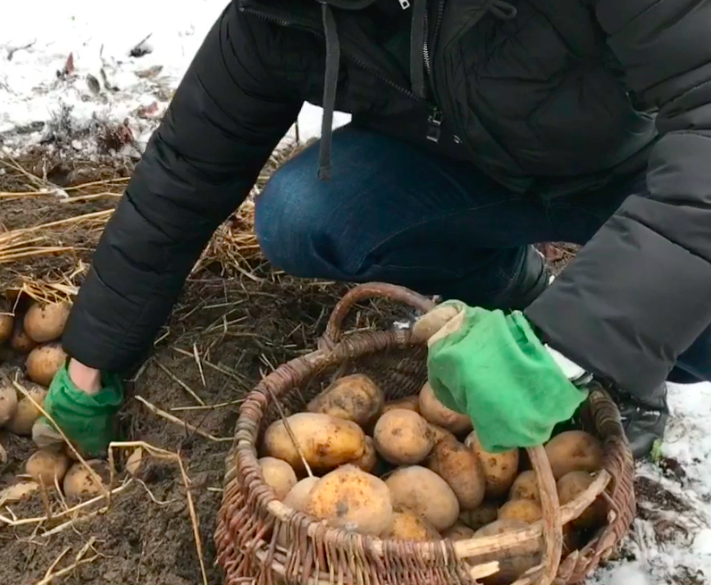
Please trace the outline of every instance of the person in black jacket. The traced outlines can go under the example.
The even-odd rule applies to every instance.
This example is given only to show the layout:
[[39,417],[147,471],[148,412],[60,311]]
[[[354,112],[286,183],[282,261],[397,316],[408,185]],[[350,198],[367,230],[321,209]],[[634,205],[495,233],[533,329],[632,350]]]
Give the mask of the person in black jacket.
[[[615,384],[634,452],[643,455],[662,432],[667,416],[665,381],[688,382],[711,379],[711,91],[711,0],[234,0],[225,8],[194,58],[101,240],[69,320],[63,343],[71,359],[61,401],[65,413],[83,396],[104,397],[109,375],[127,371],[143,355],[173,306],[188,273],[218,225],[241,204],[274,147],[292,125],[305,101],[324,107],[322,139],[276,172],[256,203],[256,233],[269,261],[294,275],[359,282],[379,279],[487,309],[521,310],[545,344],[592,374]],[[532,243],[561,240],[585,245],[576,259],[553,284]],[[57,421],[80,443],[104,424],[98,415],[80,434],[69,415]],[[331,133],[333,110],[352,113],[352,123]],[[40,428],[35,439],[48,440]]]

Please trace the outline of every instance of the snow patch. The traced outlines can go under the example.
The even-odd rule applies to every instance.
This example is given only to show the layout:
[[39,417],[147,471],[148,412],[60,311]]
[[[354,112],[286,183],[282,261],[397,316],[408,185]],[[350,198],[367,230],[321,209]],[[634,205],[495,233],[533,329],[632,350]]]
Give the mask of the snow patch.
[[[121,126],[130,130],[135,151],[141,152],[169,103],[173,93],[208,31],[225,7],[225,0],[195,0],[177,10],[175,3],[168,0],[123,0],[116,10],[107,12],[105,4],[83,0],[70,0],[52,3],[41,0],[30,0],[15,5],[0,20],[0,144],[8,154],[43,141],[52,141],[58,136],[52,122],[64,118],[70,146],[85,153],[97,148],[95,137],[97,128]],[[318,137],[321,131],[321,108],[306,104],[299,117],[299,132],[302,140]],[[343,125],[351,119],[347,114],[336,113],[333,126]]]
[[608,580],[608,585],[655,585],[651,579],[647,568],[645,568],[638,562],[633,562],[628,564],[620,566],[611,571]]

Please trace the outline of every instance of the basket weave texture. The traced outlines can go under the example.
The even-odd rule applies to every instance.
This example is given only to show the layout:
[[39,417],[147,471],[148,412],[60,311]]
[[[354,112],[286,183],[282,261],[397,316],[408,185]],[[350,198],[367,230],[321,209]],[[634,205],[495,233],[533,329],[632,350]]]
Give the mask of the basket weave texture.
[[[426,381],[426,345],[406,330],[359,332],[341,338],[341,324],[356,303],[366,298],[383,297],[400,301],[422,312],[432,308],[432,301],[401,287],[375,283],[353,288],[334,309],[318,350],[282,365],[260,382],[242,404],[234,441],[227,459],[223,496],[215,536],[218,558],[227,585],[246,583],[264,584],[327,585],[342,583],[365,585],[471,585],[497,571],[496,559],[504,559],[516,545],[536,539],[543,540],[542,562],[517,579],[516,585],[565,585],[581,582],[613,554],[632,523],[636,508],[633,485],[634,465],[616,406],[601,385],[592,388],[582,416],[583,427],[603,441],[604,455],[603,468],[591,486],[574,501],[560,507],[550,466],[542,446],[527,451],[540,485],[543,520],[524,529],[497,536],[458,541],[413,542],[367,536],[335,529],[283,505],[264,481],[258,461],[262,435],[271,422],[299,411],[334,379],[354,372],[369,375],[383,390],[389,401],[418,393]],[[585,546],[562,557],[563,525],[576,518],[598,497],[608,502],[608,522]],[[286,534],[287,550],[277,545],[277,535]]]

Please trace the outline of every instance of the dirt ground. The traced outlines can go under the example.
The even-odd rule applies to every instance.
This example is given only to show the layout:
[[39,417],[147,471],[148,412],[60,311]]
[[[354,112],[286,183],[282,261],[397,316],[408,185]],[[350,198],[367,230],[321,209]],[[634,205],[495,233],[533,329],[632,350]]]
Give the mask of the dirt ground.
[[[222,477],[241,398],[267,372],[286,360],[314,349],[318,334],[323,330],[329,311],[347,288],[340,284],[298,280],[273,272],[247,241],[223,232],[189,280],[170,320],[158,335],[154,352],[129,383],[127,401],[119,416],[122,441],[141,441],[182,456],[198,521],[205,568],[209,584],[221,583],[212,537],[221,497]],[[18,503],[8,504],[0,513],[17,525],[0,522],[0,582],[18,585],[61,582],[67,585],[191,585],[203,582],[182,475],[176,462],[153,459],[144,452],[141,469],[134,480],[116,495],[107,511],[98,505],[67,514],[72,502],[62,503],[50,489],[47,503],[40,493]],[[47,296],[69,292],[79,284],[106,219],[77,221],[73,218],[113,209],[120,191],[131,168],[110,162],[77,161],[61,165],[61,174],[52,163],[31,157],[19,165],[29,176],[8,165],[0,176],[2,214],[0,218],[0,284],[5,291],[21,288]],[[65,249],[56,254],[41,254],[2,263],[3,254],[14,253],[21,246],[3,246],[2,234],[44,224],[37,247],[57,246]],[[15,481],[33,448],[32,441],[0,431],[0,443],[8,450],[9,461],[0,467],[0,489]],[[388,326],[397,309],[376,304],[367,306],[351,323],[352,327]],[[51,190],[57,186],[65,188],[70,199],[59,199],[53,193],[10,197],[7,193]],[[122,462],[130,450],[117,450],[118,487],[128,481]],[[153,407],[189,423],[196,432],[151,411]],[[248,230],[248,218],[234,217],[231,227]],[[22,356],[15,355],[3,368],[22,368]],[[99,184],[73,190],[73,186],[108,180]]]
[[[139,401],[138,396],[219,439],[230,437],[237,416],[239,398],[256,383],[262,372],[313,347],[313,331],[320,328],[326,316],[324,308],[332,305],[339,288],[329,284],[302,283],[288,279],[272,278],[259,283],[230,281],[214,277],[191,281],[165,332],[169,335],[158,343],[154,354],[137,375],[119,419],[124,440],[141,440],[157,447],[180,453],[184,460],[199,521],[209,583],[220,583],[219,570],[213,566],[214,552],[212,540],[225,465],[225,457],[231,442],[206,439],[152,413]],[[67,547],[71,548],[61,566],[67,566],[78,551],[91,539],[96,560],[79,568],[62,582],[69,584],[111,584],[190,585],[202,582],[184,489],[178,466],[171,462],[145,460],[136,482],[116,498],[108,512],[81,521],[52,537],[41,536],[67,519],[11,529],[0,528],[0,582],[21,585],[39,582],[59,554]],[[13,474],[22,471],[21,463],[33,449],[29,440],[1,437],[11,456],[0,477],[0,484],[10,481]],[[18,519],[46,515],[40,496],[11,507]],[[180,411],[174,408],[199,406],[184,387],[188,386],[206,405],[222,405],[209,409]],[[196,350],[200,363],[193,357]]]
[[[208,583],[216,585],[222,581],[212,538],[221,498],[222,477],[241,398],[268,371],[287,360],[314,349],[332,307],[347,287],[341,284],[299,280],[273,272],[254,249],[254,243],[228,230],[249,231],[249,217],[236,216],[225,232],[218,236],[189,282],[170,319],[157,338],[154,352],[129,384],[127,400],[119,418],[122,441],[138,441],[181,455],[197,517],[202,556]],[[184,480],[176,461],[155,459],[144,452],[141,468],[133,479],[123,469],[128,449],[116,450],[118,475],[113,486],[119,488],[107,510],[103,503],[67,513],[76,502],[63,502],[51,490],[0,508],[0,583],[23,585],[61,583],[68,585],[195,585],[204,583]],[[93,248],[131,170],[131,164],[114,160],[55,162],[36,153],[24,161],[3,161],[0,177],[0,291],[19,289],[48,296],[71,294],[80,283]],[[31,441],[0,431],[0,442],[8,452],[8,462],[0,467],[0,489],[13,482],[33,448]],[[405,309],[371,302],[357,313],[350,327],[390,327],[394,318],[408,316]],[[558,244],[541,247],[557,274],[574,256],[575,247]],[[43,230],[22,233],[20,239],[4,240],[2,236],[41,224]],[[2,367],[22,367],[21,355]],[[190,430],[179,424],[179,419],[190,424]],[[62,248],[48,255],[47,247]],[[645,493],[656,492],[645,485]]]

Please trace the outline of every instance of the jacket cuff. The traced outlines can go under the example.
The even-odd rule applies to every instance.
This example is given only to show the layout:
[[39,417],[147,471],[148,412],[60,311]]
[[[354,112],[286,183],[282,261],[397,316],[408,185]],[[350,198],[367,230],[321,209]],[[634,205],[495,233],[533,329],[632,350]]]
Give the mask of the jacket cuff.
[[708,302],[708,292],[711,288],[711,268],[706,260],[691,253],[630,216],[619,214],[608,221],[551,286],[525,310],[525,314],[538,329],[544,342],[593,374],[642,399],[664,382],[678,358],[711,322],[711,306]]

